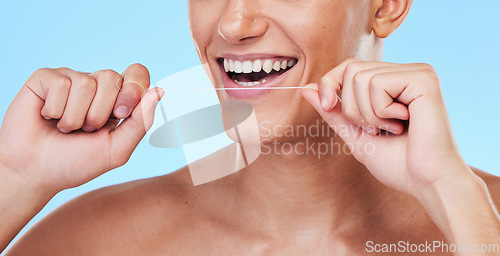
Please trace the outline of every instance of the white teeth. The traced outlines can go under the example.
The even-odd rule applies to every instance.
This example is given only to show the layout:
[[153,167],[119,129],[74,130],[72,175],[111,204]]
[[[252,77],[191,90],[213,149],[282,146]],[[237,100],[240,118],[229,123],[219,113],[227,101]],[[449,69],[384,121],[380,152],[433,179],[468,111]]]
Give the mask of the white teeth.
[[[225,59],[223,61],[223,67],[226,72],[232,72],[240,74],[243,73],[248,74],[253,72],[257,73],[263,71],[269,74],[274,70],[276,71],[285,70],[293,66],[297,63],[296,59],[277,61],[274,59],[267,59],[263,60],[259,59],[253,61],[251,60],[241,61],[237,60]],[[242,82],[235,80],[234,81],[240,85],[246,87],[255,86],[268,81],[264,78],[262,81]]]
[[239,61],[235,60],[234,63],[234,72],[237,73],[243,73],[243,65],[241,61]]
[[242,67],[243,73],[252,73],[253,69],[253,65],[252,61],[248,60],[249,61],[244,61],[242,65],[243,69]]
[[225,71],[228,72],[229,70],[229,61],[226,59],[225,58],[223,63]]
[[272,60],[267,59],[269,60],[265,60],[263,64],[263,69],[266,73],[270,73],[272,70],[273,69],[273,65]]
[[273,69],[276,71],[280,71],[281,67],[281,62],[277,61],[276,61],[273,66]]
[[253,72],[261,72],[262,68],[262,61],[260,60],[255,60],[253,63]]
[[287,60],[284,60],[281,64],[281,69],[286,69],[287,68],[287,64],[288,64]]
[[255,86],[260,84],[262,83],[258,81],[250,82],[240,82],[236,80],[235,81],[236,83],[242,86],[247,87]]
[[223,66],[226,72],[243,73],[261,72],[263,69],[266,73],[270,73],[272,70],[279,71],[282,69],[284,70],[290,67],[292,67],[297,63],[296,59],[289,60],[279,61],[273,61],[272,59],[262,60],[259,59],[254,61],[249,60],[243,61],[224,59]]

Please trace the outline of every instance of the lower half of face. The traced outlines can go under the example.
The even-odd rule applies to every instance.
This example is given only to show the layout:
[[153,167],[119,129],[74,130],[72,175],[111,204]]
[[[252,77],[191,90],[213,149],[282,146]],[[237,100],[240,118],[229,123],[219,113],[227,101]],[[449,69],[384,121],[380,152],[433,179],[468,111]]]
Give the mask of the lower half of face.
[[298,134],[286,137],[285,132],[296,127],[316,125],[320,116],[301,95],[301,89],[294,89],[290,87],[302,87],[309,83],[314,83],[342,61],[350,57],[365,58],[359,55],[359,47],[366,44],[365,40],[371,31],[367,27],[369,11],[367,7],[368,0],[353,1],[349,0],[322,0],[300,1],[265,0],[220,0],[216,1],[190,0],[188,5],[191,33],[202,63],[208,65],[207,72],[216,88],[226,88],[218,93],[221,101],[234,100],[250,103],[253,107],[263,141],[291,141],[303,138]]

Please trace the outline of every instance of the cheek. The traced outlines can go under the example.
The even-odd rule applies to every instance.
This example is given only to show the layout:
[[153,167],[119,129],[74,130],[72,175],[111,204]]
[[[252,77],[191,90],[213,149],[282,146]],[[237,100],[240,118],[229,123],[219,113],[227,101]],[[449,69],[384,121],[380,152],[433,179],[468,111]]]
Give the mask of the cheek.
[[207,3],[202,1],[196,0],[190,0],[188,6],[188,15],[190,31],[193,42],[203,63],[205,63],[206,57],[206,50],[210,43],[218,34],[218,26],[220,18],[222,7],[212,3]]
[[342,1],[330,1],[329,3],[315,9],[313,12],[303,15],[301,20],[297,20],[290,31],[294,38],[293,40],[297,42],[304,53],[308,66],[322,75],[346,59],[355,56],[356,50],[361,36],[364,31],[364,21],[359,18],[364,15],[359,15],[352,11],[356,6]]

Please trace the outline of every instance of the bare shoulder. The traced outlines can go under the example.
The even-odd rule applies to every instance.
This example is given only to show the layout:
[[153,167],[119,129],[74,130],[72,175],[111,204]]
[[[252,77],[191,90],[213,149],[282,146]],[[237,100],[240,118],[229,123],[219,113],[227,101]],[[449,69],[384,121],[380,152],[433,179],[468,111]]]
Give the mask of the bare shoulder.
[[149,244],[158,244],[158,239],[163,239],[184,222],[183,219],[188,218],[190,203],[193,192],[193,187],[186,167],[168,175],[125,183],[96,190],[76,198],[58,208],[36,224],[15,243],[6,255],[129,255],[149,255],[143,248],[150,248]]
[[485,183],[486,184],[493,201],[498,210],[500,211],[500,177],[494,175],[481,170],[474,167],[471,167],[471,168],[475,174],[479,176]]
[[[414,197],[403,194],[397,194],[401,196],[402,200],[394,200],[394,198],[390,198],[390,203],[384,204],[384,211],[380,211],[381,213],[376,222],[375,234],[364,232],[372,237],[383,236],[386,241],[399,241],[403,238],[409,241],[427,241],[432,243],[434,241],[446,241],[446,238],[440,229],[430,217],[425,208]],[[500,212],[500,177],[494,175],[473,167],[469,168],[484,181],[496,207]]]

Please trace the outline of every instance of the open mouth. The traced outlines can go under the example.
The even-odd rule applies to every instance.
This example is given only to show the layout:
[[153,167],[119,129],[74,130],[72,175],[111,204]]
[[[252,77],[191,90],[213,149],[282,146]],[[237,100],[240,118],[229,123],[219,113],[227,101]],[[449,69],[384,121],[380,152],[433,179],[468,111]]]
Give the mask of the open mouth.
[[297,63],[297,59],[286,57],[277,57],[279,58],[247,60],[243,61],[224,58],[219,58],[218,61],[221,66],[225,71],[230,79],[240,86],[245,87],[263,86],[267,83],[282,75],[294,67]]

